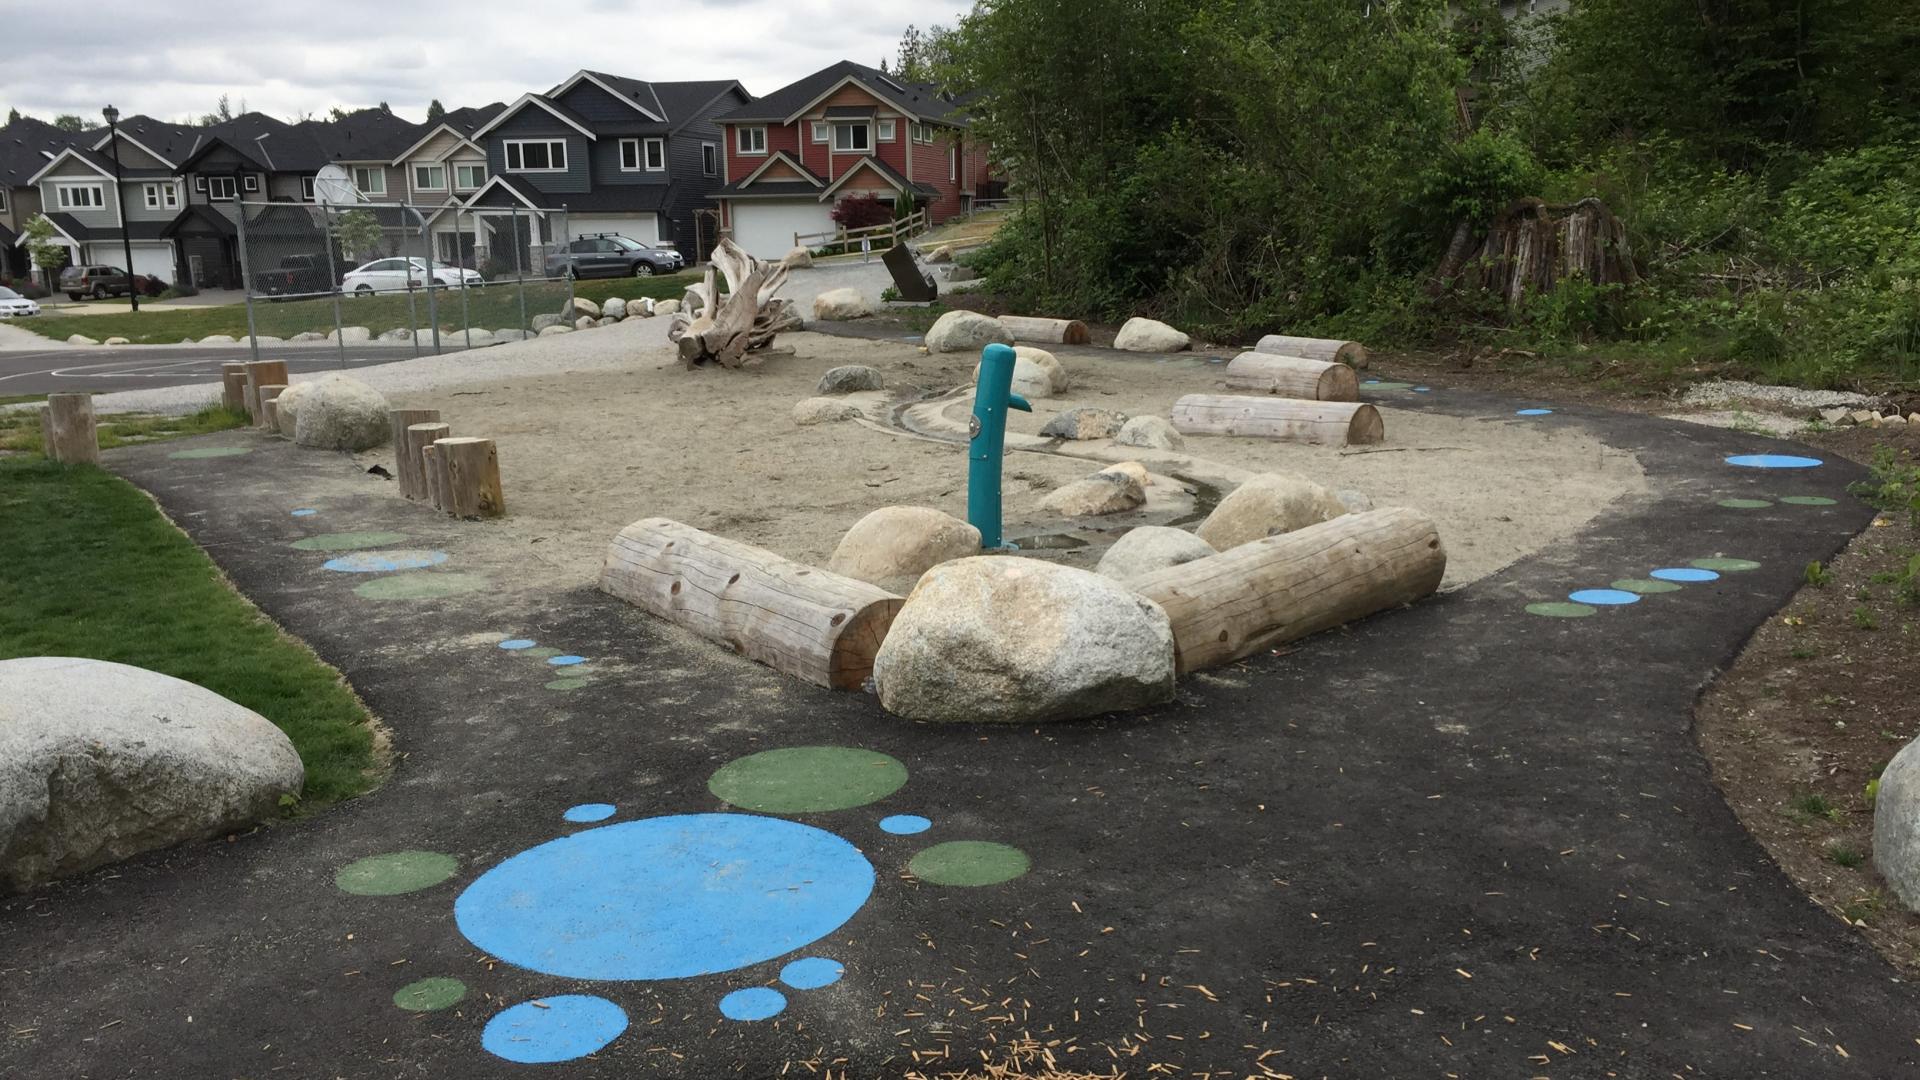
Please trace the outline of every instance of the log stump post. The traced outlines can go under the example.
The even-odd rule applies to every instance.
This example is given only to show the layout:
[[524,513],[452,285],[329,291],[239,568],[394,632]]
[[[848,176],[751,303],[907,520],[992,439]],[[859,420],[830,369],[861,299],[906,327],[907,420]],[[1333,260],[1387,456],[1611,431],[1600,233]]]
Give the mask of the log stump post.
[[494,440],[474,437],[441,438],[434,445],[444,463],[447,512],[461,519],[497,518],[504,515],[504,505],[497,451]]
[[264,424],[264,429],[270,434],[278,434],[277,402],[273,399],[263,400],[262,408]]
[[451,437],[450,425],[435,421],[411,424],[406,428],[402,444],[396,448],[396,453],[412,461],[410,466],[404,460],[400,464],[401,470],[411,467],[416,470],[416,485],[410,495],[402,480],[402,493],[417,501],[426,501],[437,509],[445,509],[442,496],[436,486],[435,457],[427,454],[437,440]]
[[1169,412],[1174,428],[1184,434],[1219,435],[1274,439],[1278,441],[1337,446],[1379,443],[1384,439],[1384,426],[1376,406],[1359,402],[1309,401],[1286,398],[1196,394],[1180,397]]
[[223,363],[221,367],[222,377],[222,405],[226,408],[234,410],[244,410],[246,406],[245,392],[246,378],[246,365],[242,363]]
[[90,393],[52,393],[42,408],[42,431],[46,456],[53,461],[70,464],[100,464],[96,419]]
[[417,500],[425,496],[425,477],[417,447],[409,447],[408,430],[412,425],[431,424],[440,421],[440,411],[431,409],[390,409],[389,413],[391,440],[396,462],[395,471],[401,494],[411,500]]
[[246,377],[245,386],[245,407],[249,415],[252,427],[262,426],[263,414],[260,407],[259,391],[262,386],[275,384],[285,386],[289,384],[289,374],[285,361],[262,360],[249,362],[244,365]]
[[257,426],[270,432],[277,431],[276,420],[272,406],[274,400],[288,388],[284,384],[267,384],[260,387],[258,393],[261,415]]

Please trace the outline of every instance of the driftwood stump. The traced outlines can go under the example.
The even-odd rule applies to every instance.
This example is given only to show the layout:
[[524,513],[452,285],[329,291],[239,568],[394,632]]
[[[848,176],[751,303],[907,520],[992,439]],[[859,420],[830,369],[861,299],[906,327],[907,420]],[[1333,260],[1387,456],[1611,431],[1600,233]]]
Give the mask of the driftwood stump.
[[52,393],[40,413],[45,456],[51,460],[68,464],[100,464],[97,429],[91,393]]
[[1561,281],[1579,279],[1596,285],[1629,284],[1638,280],[1625,226],[1600,199],[1588,197],[1566,206],[1553,206],[1537,198],[1521,199],[1498,214],[1477,251],[1464,259],[1461,253],[1470,247],[1470,232],[1465,225],[1457,232],[1439,271],[1439,287],[1483,290],[1501,296],[1510,311],[1519,308],[1527,297],[1553,291]]
[[[730,369],[755,365],[762,357],[749,355],[763,352],[781,331],[800,329],[804,322],[789,300],[775,298],[791,271],[785,264],[765,262],[747,254],[729,239],[723,239],[713,253],[703,282],[687,289],[680,311],[673,315],[667,338],[677,343],[680,357],[689,369],[711,362]],[[716,288],[715,269],[724,276],[728,289],[723,297]]]

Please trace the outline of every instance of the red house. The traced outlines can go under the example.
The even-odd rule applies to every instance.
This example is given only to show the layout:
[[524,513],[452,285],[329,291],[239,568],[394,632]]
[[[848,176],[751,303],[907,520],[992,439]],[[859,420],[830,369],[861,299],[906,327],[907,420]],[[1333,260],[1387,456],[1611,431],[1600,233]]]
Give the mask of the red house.
[[988,176],[985,147],[968,136],[968,122],[955,103],[931,85],[907,82],[861,64],[843,61],[715,118],[725,131],[725,186],[715,194],[722,212],[722,226],[749,254],[778,259],[795,246],[796,237],[834,231],[830,212],[839,198],[865,192],[897,205],[901,199],[928,210],[934,224],[966,212]]

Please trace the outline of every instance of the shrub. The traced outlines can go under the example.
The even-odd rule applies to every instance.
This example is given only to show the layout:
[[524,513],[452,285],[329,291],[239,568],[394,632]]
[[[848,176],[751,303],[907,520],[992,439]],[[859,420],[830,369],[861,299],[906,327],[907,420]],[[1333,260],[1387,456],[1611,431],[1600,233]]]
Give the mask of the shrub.
[[168,284],[155,276],[146,275],[136,277],[134,285],[139,294],[143,297],[157,298],[168,290]]
[[841,228],[849,230],[889,224],[893,219],[893,211],[891,206],[868,192],[843,197],[835,205],[829,215]]

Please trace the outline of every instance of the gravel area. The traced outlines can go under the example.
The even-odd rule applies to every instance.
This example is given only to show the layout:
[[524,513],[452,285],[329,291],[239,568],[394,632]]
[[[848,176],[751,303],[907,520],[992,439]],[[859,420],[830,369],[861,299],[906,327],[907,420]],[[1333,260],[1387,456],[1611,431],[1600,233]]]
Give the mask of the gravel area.
[[1680,403],[1692,407],[1714,408],[1745,404],[1781,410],[1807,411],[1835,407],[1860,408],[1876,403],[1876,398],[1856,393],[1814,390],[1760,384],[1735,380],[1713,380],[1690,387]]

